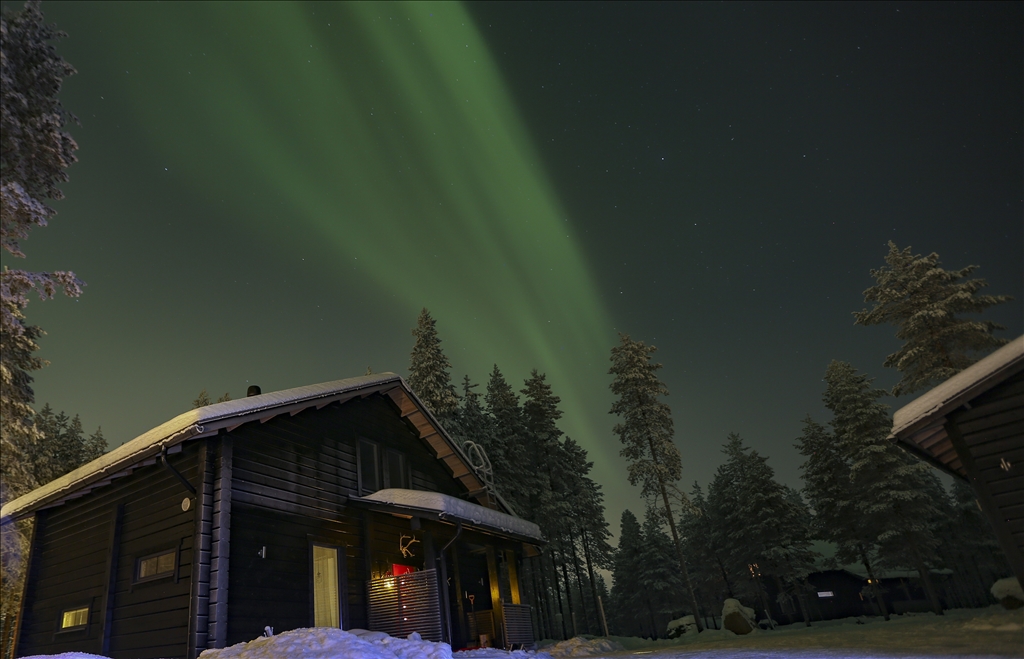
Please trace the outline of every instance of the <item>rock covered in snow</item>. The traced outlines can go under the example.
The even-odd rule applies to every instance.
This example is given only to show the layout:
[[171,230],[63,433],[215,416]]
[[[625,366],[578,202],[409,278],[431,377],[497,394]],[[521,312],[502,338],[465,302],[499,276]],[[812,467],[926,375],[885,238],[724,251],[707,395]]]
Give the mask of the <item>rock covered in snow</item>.
[[1024,591],[1016,577],[1006,577],[995,582],[991,587],[990,591],[995,598],[1007,609],[1016,609],[1024,606]]
[[624,650],[622,645],[609,639],[597,638],[589,640],[578,636],[544,648],[545,652],[556,658],[569,657],[584,657]]
[[742,605],[738,600],[730,598],[725,600],[723,608],[722,619],[722,627],[739,635],[745,635],[757,628],[755,613],[753,609]]
[[670,621],[667,626],[667,634],[668,638],[676,638],[684,634],[698,633],[696,621],[694,615],[689,615],[681,618]]
[[448,644],[423,641],[415,632],[407,639],[396,638],[383,633],[355,629],[347,631],[322,627],[291,630],[274,636],[262,637],[225,648],[204,650],[200,656],[204,659],[273,659],[279,657],[288,657],[294,659],[452,659],[451,648]]

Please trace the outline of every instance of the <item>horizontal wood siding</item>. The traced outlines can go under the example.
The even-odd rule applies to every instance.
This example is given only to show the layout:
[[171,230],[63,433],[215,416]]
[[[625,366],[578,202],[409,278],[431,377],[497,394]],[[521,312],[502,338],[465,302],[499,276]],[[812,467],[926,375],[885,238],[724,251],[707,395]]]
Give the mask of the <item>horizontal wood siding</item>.
[[[264,423],[250,422],[230,433],[233,445],[232,476],[232,506],[227,645],[259,636],[268,624],[278,632],[310,625],[309,540],[343,546],[346,558],[347,618],[342,621],[345,628],[366,628],[366,582],[369,578],[363,538],[363,512],[347,506],[348,497],[357,496],[356,446],[360,438],[378,442],[383,456],[388,448],[403,452],[411,468],[413,487],[457,495],[460,489],[430,449],[401,417],[390,399],[379,394],[319,409],[309,408],[295,415],[282,414]],[[385,562],[400,557],[398,526],[409,532],[409,522],[388,516],[374,516],[382,519],[382,536],[375,549]],[[416,550],[422,568],[422,545],[416,545]],[[259,555],[266,546],[266,559]]]
[[1018,374],[971,401],[971,409],[959,411],[948,418],[955,424],[971,456],[978,487],[982,488],[995,509],[995,522],[1003,526],[1003,532],[1008,533],[1017,549],[1017,557],[1024,555],[1024,372]]
[[[102,654],[115,658],[185,657],[185,646],[194,512],[182,512],[181,501],[188,493],[177,478],[160,464],[136,469],[132,474],[66,504],[38,512],[39,525],[32,561],[33,587],[28,590],[19,654],[52,654],[73,651]],[[137,557],[171,548],[179,551],[177,582],[174,577],[142,584],[132,584]],[[58,632],[60,611],[87,602],[90,607],[89,626],[82,632]],[[195,446],[189,446],[169,459],[171,463],[194,483],[196,473]],[[123,505],[116,563],[108,568],[117,505]],[[113,584],[110,622],[106,621],[108,591]],[[109,649],[103,654],[103,636],[109,636]]]

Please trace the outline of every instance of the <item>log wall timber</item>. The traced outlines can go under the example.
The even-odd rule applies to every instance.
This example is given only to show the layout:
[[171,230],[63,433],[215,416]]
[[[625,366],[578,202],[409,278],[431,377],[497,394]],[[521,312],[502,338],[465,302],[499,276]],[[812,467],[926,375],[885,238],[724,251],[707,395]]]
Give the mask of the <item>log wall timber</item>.
[[[18,650],[18,655],[47,654],[75,651],[104,654],[115,659],[185,656],[192,549],[193,514],[181,510],[181,500],[188,494],[176,477],[158,464],[139,468],[112,487],[97,488],[89,495],[37,513],[37,521],[45,531],[37,536],[30,568],[34,571],[33,587],[26,592],[25,615]],[[135,583],[136,561],[143,556],[165,550],[174,550],[177,559],[174,575],[143,583]],[[89,605],[89,623],[84,629],[62,632],[58,629],[62,610]],[[170,463],[193,483],[196,477],[196,449],[192,446],[170,458]]]
[[949,415],[946,428],[952,444],[956,449],[969,479],[978,494],[979,501],[994,527],[1009,561],[1017,573],[1018,578],[1024,583],[1024,371],[971,401],[969,409],[961,409]]

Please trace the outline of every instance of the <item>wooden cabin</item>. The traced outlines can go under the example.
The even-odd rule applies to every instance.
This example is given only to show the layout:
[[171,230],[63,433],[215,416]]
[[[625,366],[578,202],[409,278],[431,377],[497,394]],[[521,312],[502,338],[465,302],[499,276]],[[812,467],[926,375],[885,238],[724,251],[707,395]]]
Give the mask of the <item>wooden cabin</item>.
[[1016,339],[932,389],[896,412],[890,438],[914,454],[955,477],[968,481],[975,491],[979,505],[995,530],[1000,545],[1020,582],[1024,585],[1024,335]]
[[518,576],[521,559],[543,541],[538,526],[519,518],[480,478],[466,455],[398,375],[387,373],[325,383],[210,405],[182,414],[65,476],[2,507],[0,524],[35,516],[26,586],[16,639],[16,656],[77,651],[119,658],[194,657],[201,651],[255,639],[269,627],[276,632],[311,626],[370,629],[405,636],[416,630],[425,639],[450,642],[455,648],[476,644],[485,633],[497,647],[534,641],[530,610],[521,602]]

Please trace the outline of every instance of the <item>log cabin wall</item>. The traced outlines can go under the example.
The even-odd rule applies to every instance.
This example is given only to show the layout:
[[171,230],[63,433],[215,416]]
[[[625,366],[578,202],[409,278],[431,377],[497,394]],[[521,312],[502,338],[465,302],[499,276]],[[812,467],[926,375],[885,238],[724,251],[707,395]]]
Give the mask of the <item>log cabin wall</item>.
[[948,416],[947,430],[986,514],[994,526],[1001,545],[1020,580],[1024,582],[1024,517],[1024,406],[1024,372],[1021,372],[969,402],[971,409],[961,409]]
[[[83,651],[117,658],[185,657],[195,506],[184,512],[180,502],[190,494],[170,471],[158,463],[135,469],[132,474],[61,505],[38,512],[31,567],[33,588],[27,589],[18,655],[53,654],[69,651]],[[174,551],[173,572],[165,577],[137,582],[138,559],[168,551]],[[170,461],[191,483],[196,481],[196,444],[170,457]],[[88,605],[88,625],[74,631],[59,631],[62,611]]]
[[[342,624],[344,628],[366,628],[366,583],[373,568],[366,552],[369,546],[374,562],[399,556],[398,538],[410,530],[409,521],[372,514],[345,506],[349,496],[358,496],[357,452],[360,440],[369,440],[379,447],[379,456],[395,450],[406,456],[408,487],[457,495],[460,487],[399,414],[390,398],[378,394],[315,410],[310,408],[295,415],[281,414],[263,423],[250,422],[228,433],[232,441],[231,540],[228,579],[229,602],[225,643],[229,645],[258,637],[269,624],[277,632],[311,625],[309,551],[312,540],[343,548],[345,596]],[[379,465],[378,484],[384,484],[383,465]],[[422,563],[422,544],[418,544],[415,551]]]

